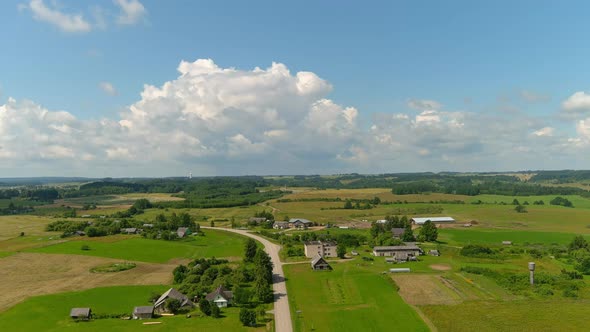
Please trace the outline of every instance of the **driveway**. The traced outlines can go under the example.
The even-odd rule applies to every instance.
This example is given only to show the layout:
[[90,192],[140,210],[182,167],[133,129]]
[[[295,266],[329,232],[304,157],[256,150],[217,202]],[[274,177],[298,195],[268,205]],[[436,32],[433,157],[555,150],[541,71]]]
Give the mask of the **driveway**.
[[246,230],[200,226],[203,229],[212,229],[226,231],[235,233],[252,238],[260,242],[264,245],[266,251],[270,256],[274,266],[273,271],[274,310],[275,320],[275,332],[292,332],[293,330],[288,299],[285,279],[279,255],[280,245],[275,244],[260,236],[253,234]]

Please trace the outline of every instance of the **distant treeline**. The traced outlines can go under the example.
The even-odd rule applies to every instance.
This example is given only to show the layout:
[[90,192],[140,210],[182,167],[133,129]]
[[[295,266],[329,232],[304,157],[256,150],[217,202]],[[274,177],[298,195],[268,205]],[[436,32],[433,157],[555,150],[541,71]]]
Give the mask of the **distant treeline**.
[[138,180],[134,182],[128,180],[124,181],[106,180],[85,184],[78,189],[69,189],[63,193],[63,197],[81,197],[99,195],[135,193],[169,193],[186,200],[155,203],[155,207],[170,208],[214,208],[253,205],[271,199],[281,197],[285,192],[276,190],[262,191],[256,188],[267,186],[268,182],[261,177],[215,177],[213,178],[178,179],[160,179]]
[[543,181],[548,182],[546,181],[557,183],[570,183],[582,181],[586,180],[590,180],[590,170],[562,170],[558,171],[544,171],[534,172],[538,173],[529,180],[535,182]]
[[410,194],[433,193],[441,193],[474,196],[481,194],[489,194],[513,196],[552,195],[573,195],[590,196],[589,192],[580,188],[545,186],[538,184],[512,181],[508,182],[496,180],[491,180],[480,182],[474,181],[467,182],[465,178],[460,181],[453,179],[435,182],[425,181],[420,181],[407,183],[397,184],[392,188],[392,193],[400,195]]
[[45,202],[51,202],[55,199],[59,198],[59,193],[57,189],[53,188],[44,188],[34,189],[25,188],[21,189],[12,189],[0,190],[0,199],[5,199],[20,198],[33,200]]

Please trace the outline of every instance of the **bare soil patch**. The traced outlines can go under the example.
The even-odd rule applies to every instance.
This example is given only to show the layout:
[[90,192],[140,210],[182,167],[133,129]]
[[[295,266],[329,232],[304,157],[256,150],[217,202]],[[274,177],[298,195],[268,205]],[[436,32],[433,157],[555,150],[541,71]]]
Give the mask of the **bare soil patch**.
[[454,289],[448,287],[447,283],[444,283],[440,276],[432,275],[396,275],[391,276],[400,288],[399,293],[408,304],[415,305],[440,305],[457,304],[463,301],[461,297]]
[[429,266],[431,269],[439,271],[446,271],[451,270],[451,266],[444,264],[433,264]]
[[172,270],[177,266],[172,264],[160,264],[136,262],[137,266],[130,270],[120,272],[100,274],[90,272],[91,268],[98,265],[119,262],[120,260],[106,258],[74,255],[45,254],[33,253],[19,253],[0,259],[0,307],[0,312],[32,296],[87,289],[104,286],[131,285],[169,284],[172,280]]

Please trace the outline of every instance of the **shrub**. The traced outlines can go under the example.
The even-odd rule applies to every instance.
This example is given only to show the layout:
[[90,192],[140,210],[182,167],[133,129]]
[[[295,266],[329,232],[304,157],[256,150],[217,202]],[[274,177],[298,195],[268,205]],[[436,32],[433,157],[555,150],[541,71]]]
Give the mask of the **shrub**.
[[85,244],[81,246],[81,250],[86,251],[90,250],[90,247],[87,245]]
[[215,303],[211,302],[210,301],[210,305],[211,317],[216,318],[217,318],[221,317],[221,313],[219,308]]
[[240,321],[244,326],[248,326],[252,327],[256,326],[256,315],[255,311],[250,309],[244,308],[243,307],[240,311],[239,316]]
[[534,258],[539,259],[543,257],[543,252],[537,249],[530,249],[529,251],[529,255]]
[[542,285],[540,286],[535,288],[534,291],[536,293],[543,296],[550,296],[554,295],[554,293],[552,289],[548,286],[546,285]]
[[492,249],[488,247],[480,245],[473,245],[469,244],[471,245],[467,245],[461,249],[460,254],[464,256],[473,257],[488,257],[494,255],[494,253]]
[[210,316],[211,314],[211,305],[209,301],[204,298],[200,300],[199,304],[199,308],[201,312],[207,316]]

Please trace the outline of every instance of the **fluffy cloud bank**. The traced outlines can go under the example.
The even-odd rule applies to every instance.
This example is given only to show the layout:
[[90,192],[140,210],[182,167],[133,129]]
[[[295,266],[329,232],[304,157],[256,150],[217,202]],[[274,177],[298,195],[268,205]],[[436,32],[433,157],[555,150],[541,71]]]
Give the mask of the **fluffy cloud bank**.
[[295,172],[317,171],[338,160],[338,156],[347,152],[359,139],[356,109],[339,105],[326,97],[333,87],[312,72],[291,73],[285,65],[276,62],[266,69],[241,70],[218,67],[212,60],[202,59],[194,62],[180,62],[178,78],[159,87],[146,85],[139,101],[133,104],[117,120],[83,121],[64,111],[50,111],[30,101],[18,102],[12,99],[0,107],[0,156],[12,161],[12,166],[30,161],[39,163],[68,164],[74,169],[83,164],[106,167],[129,164],[136,165],[160,165],[157,174],[178,174],[194,168],[210,173]]
[[542,119],[519,113],[509,115],[499,112],[446,111],[438,101],[410,99],[407,106],[415,110],[408,113],[374,113],[368,126],[361,126],[357,109],[340,104],[328,98],[333,86],[312,72],[291,73],[285,65],[274,62],[270,67],[245,70],[218,67],[211,59],[201,59],[193,62],[182,61],[178,67],[178,77],[159,86],[145,85],[139,100],[128,107],[117,119],[81,120],[66,111],[50,111],[33,102],[9,99],[0,109],[0,170],[5,175],[157,176],[186,174],[189,170],[196,174],[287,174],[349,172],[372,172],[461,170],[498,170],[571,167],[563,160],[579,160],[578,154],[590,147],[590,119],[578,120],[575,137],[568,137]]

